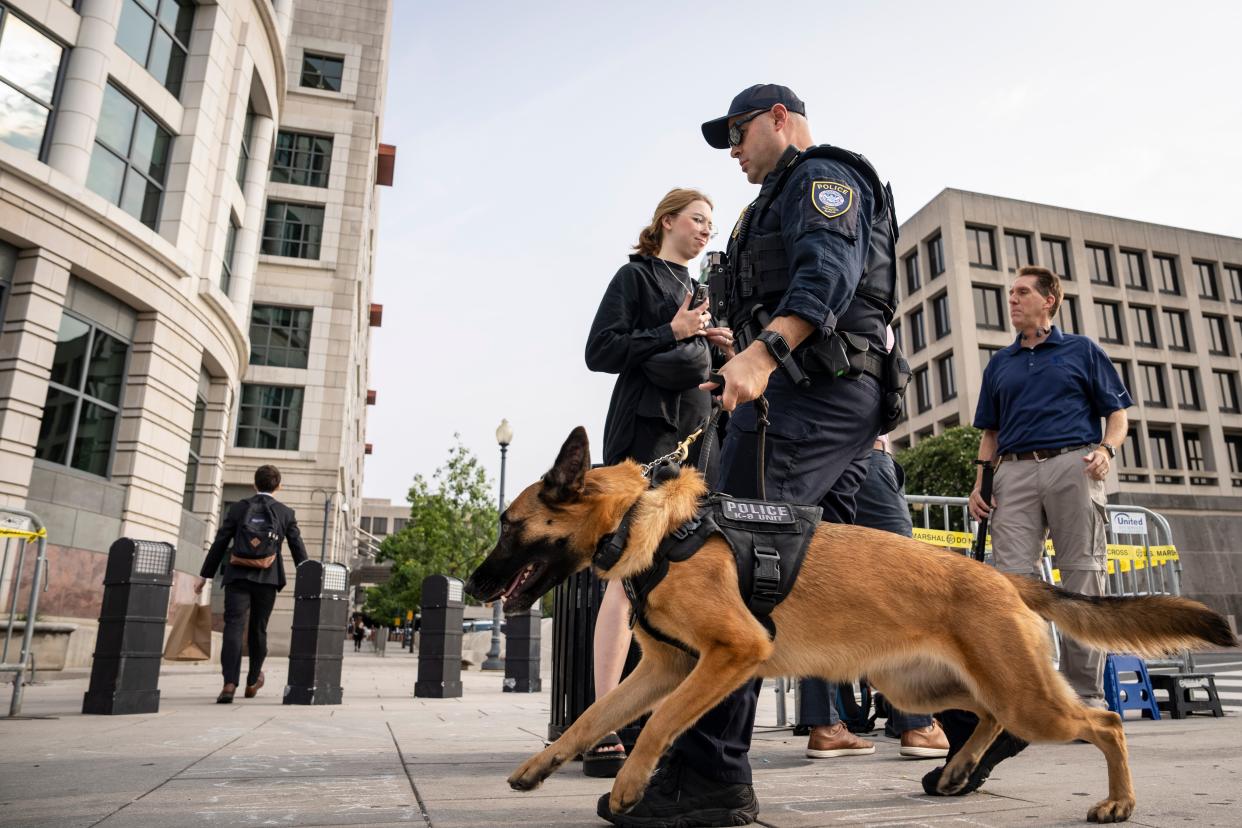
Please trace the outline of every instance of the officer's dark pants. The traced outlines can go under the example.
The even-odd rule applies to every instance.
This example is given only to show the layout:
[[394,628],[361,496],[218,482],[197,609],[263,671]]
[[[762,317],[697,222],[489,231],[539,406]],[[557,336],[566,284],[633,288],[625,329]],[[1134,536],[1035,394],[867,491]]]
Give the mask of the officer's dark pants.
[[246,580],[238,580],[225,585],[224,618],[224,628],[221,652],[221,661],[224,683],[239,685],[243,630],[249,617],[249,630],[247,640],[249,659],[247,685],[253,684],[257,680],[267,654],[266,633],[267,624],[275,602],[278,588],[274,585],[259,584]]
[[[854,524],[912,537],[912,521],[904,494],[904,471],[888,452],[873,448],[869,454],[867,475],[855,496],[856,506]],[[800,714],[797,722],[810,726],[833,725],[839,720],[835,704],[836,686],[820,679],[808,678],[800,682],[799,694]],[[894,709],[886,724],[886,732],[896,735],[932,724],[932,716],[907,714]]]
[[[770,407],[766,446],[766,496],[770,500],[822,505],[826,522],[850,523],[854,516],[855,494],[867,473],[867,459],[880,427],[880,392],[877,382],[868,375],[855,380],[817,376],[807,391],[797,391],[780,370],[772,375],[765,395]],[[757,679],[740,687],[703,717],[674,743],[671,759],[690,764],[699,773],[726,783],[752,783],[748,756],[760,683]],[[758,498],[756,467],[756,416],[753,403],[739,407],[731,417],[721,453],[720,490],[738,497]]]

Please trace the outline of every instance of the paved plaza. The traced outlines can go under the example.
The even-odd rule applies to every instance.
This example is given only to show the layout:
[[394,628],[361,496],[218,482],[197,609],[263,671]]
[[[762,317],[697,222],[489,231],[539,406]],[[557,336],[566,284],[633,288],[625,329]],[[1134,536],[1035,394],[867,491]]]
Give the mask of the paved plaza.
[[[541,746],[548,720],[549,695],[501,693],[501,676],[471,671],[464,676],[464,698],[443,700],[413,699],[417,658],[397,650],[384,658],[348,652],[344,664],[345,703],[334,707],[281,706],[286,660],[272,660],[266,687],[257,699],[216,706],[219,678],[211,665],[167,665],[161,679],[162,702],[159,714],[109,717],[79,715],[87,675],[80,674],[28,687],[22,720],[0,720],[0,825],[27,828],[71,826],[370,826],[604,826],[594,815],[595,801],[611,782],[585,778],[576,763],[554,776],[535,793],[510,792],[504,779],[519,762]],[[775,694],[765,688],[753,753],[762,824],[790,828],[837,825],[932,826],[1053,826],[1082,824],[1088,807],[1106,791],[1104,757],[1088,744],[1039,746],[1002,765],[982,793],[963,798],[931,798],[922,794],[918,779],[936,762],[901,760],[896,741],[880,737],[873,756],[814,761],[802,757],[805,740],[775,726]],[[1238,826],[1242,819],[1242,719],[1232,710],[1225,718],[1127,722],[1138,805],[1132,825]]]

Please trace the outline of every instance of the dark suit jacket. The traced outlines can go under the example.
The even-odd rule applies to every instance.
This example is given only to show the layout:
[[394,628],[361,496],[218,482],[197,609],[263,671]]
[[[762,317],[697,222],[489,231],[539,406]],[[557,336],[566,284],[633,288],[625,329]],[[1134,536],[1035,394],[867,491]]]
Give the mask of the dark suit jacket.
[[[240,580],[247,580],[257,583],[275,586],[279,592],[287,583],[283,562],[283,554],[278,554],[273,566],[265,570],[248,567],[231,566],[228,562],[227,552],[234,542],[238,526],[244,518],[249,505],[250,497],[230,506],[205,559],[200,572],[201,577],[211,579],[222,566],[224,585]],[[294,510],[269,495],[257,493],[255,496],[269,498],[269,508],[273,517],[279,524],[282,537],[287,541],[295,566],[307,560],[308,556],[297,524]]]

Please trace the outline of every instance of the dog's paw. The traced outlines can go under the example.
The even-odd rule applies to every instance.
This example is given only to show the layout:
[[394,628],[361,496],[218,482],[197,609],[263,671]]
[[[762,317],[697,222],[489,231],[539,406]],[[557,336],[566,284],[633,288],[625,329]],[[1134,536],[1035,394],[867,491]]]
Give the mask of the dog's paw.
[[1119,800],[1105,799],[1095,805],[1089,810],[1087,817],[1088,822],[1103,823],[1113,823],[1127,821],[1132,814],[1136,803],[1133,798]]
[[960,794],[970,781],[970,767],[963,764],[951,763],[944,769],[936,783],[937,794],[944,796],[952,796]]
[[635,807],[642,799],[647,786],[648,774],[642,774],[631,771],[627,773],[629,767],[628,762],[618,774],[613,785],[609,799],[609,810],[615,814],[623,814]]
[[511,788],[518,791],[530,791],[535,789],[555,770],[557,765],[546,758],[543,752],[530,758],[508,778],[508,783]]

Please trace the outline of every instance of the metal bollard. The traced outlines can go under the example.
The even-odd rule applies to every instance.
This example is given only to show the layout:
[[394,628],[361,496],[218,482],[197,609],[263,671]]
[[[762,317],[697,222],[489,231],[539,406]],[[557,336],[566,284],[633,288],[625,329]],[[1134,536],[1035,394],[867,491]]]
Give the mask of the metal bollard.
[[283,704],[319,705],[340,704],[342,699],[341,674],[344,639],[341,633],[348,615],[348,568],[341,564],[308,560],[298,566],[295,584],[295,599],[290,648],[288,683],[284,690]]
[[89,686],[84,697],[82,714],[114,715],[158,712],[160,694],[158,683],[175,552],[173,544],[122,538],[110,545],[104,580],[104,592]]
[[537,602],[529,612],[507,618],[505,622],[505,677],[503,685],[504,692],[537,692],[541,691],[540,663],[542,609]]
[[458,579],[434,574],[424,579],[422,586],[422,601],[418,669],[414,695],[423,698],[456,698],[462,696],[461,672],[462,624],[464,608],[462,582]]

